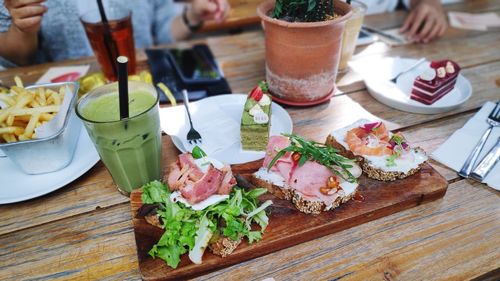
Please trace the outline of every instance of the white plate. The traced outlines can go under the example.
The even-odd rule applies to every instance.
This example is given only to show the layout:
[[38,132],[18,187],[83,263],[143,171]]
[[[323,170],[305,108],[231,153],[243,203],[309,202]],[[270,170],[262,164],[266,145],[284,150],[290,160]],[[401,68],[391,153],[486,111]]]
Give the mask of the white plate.
[[[436,114],[450,111],[458,107],[467,101],[472,96],[472,90],[470,82],[463,76],[459,73],[454,89],[443,97],[431,105],[426,105],[417,101],[410,99],[411,90],[414,81],[417,76],[421,74],[430,63],[426,61],[413,70],[400,76],[395,84],[389,81],[373,78],[364,79],[369,92],[374,98],[384,104],[399,110],[415,113],[426,114]],[[410,64],[417,61],[413,60]]]
[[29,175],[22,172],[6,157],[0,158],[0,182],[2,187],[0,189],[0,204],[12,203],[26,200],[41,196],[58,189],[73,181],[82,175],[97,163],[100,158],[91,141],[85,129],[86,128],[82,128],[73,159],[68,166],[58,171],[36,175]]
[[[247,95],[243,94],[231,94],[227,95],[220,95],[207,98],[191,103],[192,107],[205,108],[211,104],[215,103],[224,109],[225,115],[232,119],[239,124],[240,124],[243,108]],[[262,159],[265,155],[265,151],[245,151],[241,149],[241,143],[239,139],[238,141],[218,151],[210,156],[224,163],[231,164],[239,164]],[[284,133],[291,133],[293,128],[293,123],[288,113],[279,105],[273,102],[272,105],[272,111],[270,135],[278,135]],[[174,144],[181,152],[186,152],[183,143],[179,137],[171,136]],[[193,119],[196,119],[197,112],[195,110],[192,114]],[[237,128],[238,132],[236,132],[239,136],[239,125]],[[193,125],[196,129],[196,124]]]

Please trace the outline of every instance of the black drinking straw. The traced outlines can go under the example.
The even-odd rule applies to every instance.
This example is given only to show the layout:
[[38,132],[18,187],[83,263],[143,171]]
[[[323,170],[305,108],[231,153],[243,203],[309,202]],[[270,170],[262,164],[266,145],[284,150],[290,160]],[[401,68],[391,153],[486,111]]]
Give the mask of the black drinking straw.
[[[114,62],[114,59],[112,50],[113,48],[116,52],[117,51],[113,41],[110,30],[109,24],[104,8],[102,1],[103,0],[97,0],[97,3],[101,19],[103,23],[104,27],[104,37],[105,45],[109,60],[111,63],[114,75],[117,76],[117,71],[116,66]],[[118,54],[117,52],[115,53]]]
[[129,118],[128,95],[128,58],[124,56],[120,56],[117,58],[118,66],[118,85],[119,99],[120,119]]

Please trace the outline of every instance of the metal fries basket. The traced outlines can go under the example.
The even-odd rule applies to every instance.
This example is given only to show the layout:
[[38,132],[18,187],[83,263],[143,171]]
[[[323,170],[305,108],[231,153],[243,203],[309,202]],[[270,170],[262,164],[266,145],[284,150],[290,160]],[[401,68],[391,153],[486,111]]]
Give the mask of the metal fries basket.
[[73,94],[73,96],[67,111],[63,127],[56,133],[49,137],[37,139],[26,140],[9,143],[1,143],[0,148],[10,160],[11,160],[24,172],[28,174],[38,174],[52,172],[59,170],[67,166],[72,160],[80,133],[82,127],[82,123],[77,117],[74,109],[78,98],[79,83],[73,82],[63,82],[61,83],[53,83],[26,87],[26,89],[36,89],[42,87],[46,89],[52,89],[56,91],[61,87],[67,85]]

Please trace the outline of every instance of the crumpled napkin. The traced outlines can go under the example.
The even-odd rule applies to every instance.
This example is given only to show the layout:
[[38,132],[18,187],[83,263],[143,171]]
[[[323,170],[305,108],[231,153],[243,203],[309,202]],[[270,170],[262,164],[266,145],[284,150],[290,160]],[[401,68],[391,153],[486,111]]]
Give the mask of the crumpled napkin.
[[[453,133],[451,137],[444,142],[441,146],[434,151],[431,155],[433,159],[449,167],[456,171],[460,170],[473,149],[489,126],[486,120],[488,116],[496,105],[492,102],[487,102],[462,128]],[[492,169],[483,182],[489,186],[497,190],[500,190],[500,162],[498,162]],[[500,135],[500,127],[495,127],[492,131],[475,165],[478,165],[483,158],[496,143]]]
[[60,107],[59,111],[53,119],[46,123],[35,129],[35,131],[37,138],[42,138],[49,137],[55,134],[63,127],[67,113],[71,113],[71,111],[68,112],[68,108],[70,107],[74,94],[67,85],[64,89],[64,98]]
[[187,113],[183,105],[160,109],[160,118],[162,130],[167,134],[174,138],[178,143],[181,142],[183,147],[178,147],[182,152],[191,151],[194,146],[197,145],[203,149],[208,155],[212,155],[219,151],[224,149],[240,141],[240,136],[239,131],[240,124],[230,116],[215,102],[204,102],[200,107],[200,103],[194,102],[189,104],[193,126],[202,136],[202,143],[200,144],[189,144],[186,137],[190,127]]

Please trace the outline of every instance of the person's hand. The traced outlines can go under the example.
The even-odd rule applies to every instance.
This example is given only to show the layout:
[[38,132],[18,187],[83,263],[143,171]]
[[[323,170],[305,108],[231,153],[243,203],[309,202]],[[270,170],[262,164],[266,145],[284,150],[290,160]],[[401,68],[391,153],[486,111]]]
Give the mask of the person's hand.
[[5,0],[4,3],[6,8],[9,12],[12,19],[12,24],[20,31],[26,33],[37,33],[40,28],[43,14],[47,11],[47,7],[41,4],[46,0]]
[[202,21],[209,20],[214,20],[220,22],[224,20],[227,16],[229,12],[229,5],[227,0],[194,0],[191,5],[190,9],[188,9],[188,15],[190,22],[194,23],[198,23]]
[[445,15],[439,0],[412,0],[410,6],[411,10],[400,30],[401,33],[405,33],[410,40],[421,43],[427,43],[442,36],[445,32],[448,26]]

